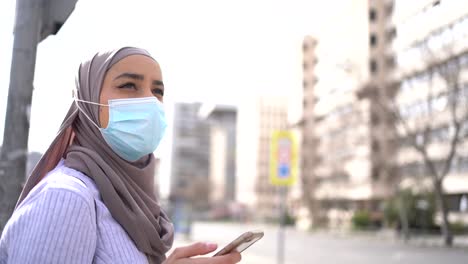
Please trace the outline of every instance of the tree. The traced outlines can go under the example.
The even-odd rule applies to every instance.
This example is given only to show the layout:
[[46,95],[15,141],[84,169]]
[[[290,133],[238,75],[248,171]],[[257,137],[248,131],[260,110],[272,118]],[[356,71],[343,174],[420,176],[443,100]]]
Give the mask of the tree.
[[[431,35],[421,42],[418,47],[419,56],[421,63],[406,73],[401,74],[399,81],[388,84],[384,90],[377,93],[379,104],[392,118],[400,144],[407,145],[418,153],[424,167],[425,171],[421,176],[429,177],[435,196],[437,205],[442,215],[441,231],[446,245],[451,246],[453,242],[453,237],[450,227],[448,216],[448,208],[444,195],[443,183],[445,178],[451,171],[454,162],[458,155],[457,150],[466,135],[465,131],[468,114],[468,84],[463,83],[461,78],[463,71],[468,66],[468,49],[456,47],[454,39],[436,39],[437,36]],[[403,89],[412,91],[417,94],[417,100],[412,100],[408,105],[402,102],[404,93]],[[388,93],[397,93],[393,100],[388,100]],[[443,149],[434,149],[435,143],[441,144]],[[400,65],[401,72],[408,70]]]

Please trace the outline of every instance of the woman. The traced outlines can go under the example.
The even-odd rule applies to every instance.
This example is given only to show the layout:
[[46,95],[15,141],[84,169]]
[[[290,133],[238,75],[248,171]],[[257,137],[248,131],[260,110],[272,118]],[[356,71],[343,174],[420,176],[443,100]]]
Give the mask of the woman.
[[90,60],[80,64],[73,103],[56,137],[26,182],[14,212],[5,228],[0,241],[0,263],[160,263],[171,264],[236,263],[240,261],[240,253],[234,253],[219,257],[195,258],[191,257],[209,253],[217,249],[215,244],[199,243],[177,249],[166,259],[165,255],[173,244],[173,227],[165,213],[161,209],[155,196],[153,180],[155,167],[154,151],[162,138],[166,126],[166,122],[162,105],[164,93],[164,86],[159,65],[145,50],[128,47],[116,51],[97,54]]

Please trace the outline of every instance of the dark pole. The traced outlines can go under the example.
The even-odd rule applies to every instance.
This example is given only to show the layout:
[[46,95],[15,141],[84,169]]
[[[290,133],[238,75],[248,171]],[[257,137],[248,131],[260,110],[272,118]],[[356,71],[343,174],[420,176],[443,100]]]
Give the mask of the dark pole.
[[3,143],[0,153],[0,232],[2,231],[8,219],[12,214],[26,177],[26,167],[28,152],[29,122],[32,99],[34,74],[35,70],[37,47],[38,43],[50,35],[56,34],[73,10],[77,0],[16,0],[16,17],[14,31],[14,39],[8,98]]
[[43,1],[33,0],[17,0],[16,7],[16,18],[14,32],[14,39],[7,108],[4,135],[0,158],[0,230],[2,230],[7,220],[13,211],[16,201],[20,194],[25,177],[27,154],[28,152],[27,147],[29,131],[29,120],[32,97],[37,45],[40,39],[42,19],[42,9]]

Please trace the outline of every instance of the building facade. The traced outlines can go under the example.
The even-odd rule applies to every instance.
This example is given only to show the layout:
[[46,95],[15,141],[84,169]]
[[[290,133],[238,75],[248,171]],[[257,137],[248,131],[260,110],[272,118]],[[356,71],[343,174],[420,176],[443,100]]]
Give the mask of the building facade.
[[369,168],[370,196],[363,208],[376,212],[380,211],[383,201],[395,193],[399,179],[399,172],[395,165],[397,157],[398,145],[397,141],[395,140],[396,132],[392,115],[385,107],[395,101],[396,89],[392,86],[395,67],[395,56],[392,48],[396,35],[396,30],[392,21],[395,4],[393,0],[376,1],[368,0],[368,46],[369,51],[368,68],[368,77],[365,84],[356,91],[357,97],[368,104],[366,125],[368,129]]
[[210,185],[209,174],[210,176],[210,127],[208,121],[200,118],[198,114],[201,104],[199,103],[176,103],[174,110],[174,124],[172,156],[171,185],[170,183],[170,199],[175,200],[190,201],[192,206],[197,209],[204,210],[208,209],[210,205],[209,197]]
[[[409,1],[396,1],[393,22],[396,27],[397,36],[393,48],[396,55],[398,68],[393,77],[398,85],[398,92],[395,98],[399,113],[408,125],[408,129],[400,128],[399,133],[401,143],[398,152],[397,165],[401,174],[401,187],[419,187],[431,189],[430,176],[427,168],[424,164],[420,153],[413,146],[425,144],[428,157],[435,161],[435,169],[439,172],[444,168],[455,129],[452,113],[452,105],[456,110],[456,119],[460,125],[460,134],[458,147],[443,185],[450,211],[455,212],[461,212],[461,200],[468,195],[468,168],[467,135],[468,123],[466,115],[468,91],[468,2],[439,0]],[[457,105],[452,104],[457,101]]]
[[[461,201],[468,197],[468,154],[465,150],[468,131],[468,121],[462,119],[468,106],[468,15],[468,3],[464,1],[397,1],[389,0],[377,1],[355,1],[356,9],[350,8],[348,16],[347,29],[344,35],[353,36],[358,44],[350,45],[343,54],[336,55],[333,43],[338,42],[342,48],[346,36],[328,35],[316,37],[312,56],[308,48],[303,48],[304,96],[303,118],[301,122],[302,138],[302,180],[312,178],[313,186],[309,188],[315,201],[318,220],[324,219],[332,226],[348,223],[355,210],[363,209],[371,211],[375,220],[382,219],[383,202],[398,190],[409,186],[430,189],[430,177],[420,155],[410,143],[423,139],[424,131],[429,131],[427,149],[439,170],[443,167],[442,159],[447,156],[450,135],[454,130],[450,125],[450,97],[450,87],[459,87],[457,113],[460,125],[460,143],[444,186],[450,210],[455,211],[463,209]],[[407,135],[397,118],[405,119],[412,131]],[[431,112],[427,108],[428,90],[431,94]],[[309,47],[313,38],[305,38],[304,47]],[[307,78],[312,73],[315,79],[312,87]],[[305,62],[310,60],[316,61],[313,68]],[[447,77],[451,77],[452,85],[447,85]],[[429,130],[420,124],[429,124]],[[366,16],[364,22],[357,17]],[[439,69],[445,69],[445,76]]]
[[[379,102],[373,99],[370,95],[376,92],[384,91],[387,76],[393,72],[392,41],[394,37],[394,28],[392,24],[393,0],[375,1],[364,0],[355,2],[341,21],[336,21],[338,28],[347,25],[347,30],[342,34],[320,35],[314,51],[313,60],[317,62],[313,70],[315,81],[313,87],[309,87],[309,82],[304,81],[304,101],[302,131],[303,145],[301,175],[313,178],[314,185],[311,189],[314,198],[317,224],[325,222],[332,227],[346,225],[355,210],[364,209],[377,212],[385,198],[393,193],[392,179],[393,175],[391,169],[395,151],[387,141],[392,130],[385,113],[379,106]],[[309,65],[304,65],[304,78],[310,75]],[[308,60],[313,56],[304,49],[304,60]],[[349,44],[343,50],[344,42]],[[304,45],[310,40],[305,38]],[[353,39],[352,44],[346,40]]]
[[203,107],[207,110],[200,113],[209,121],[210,127],[210,178],[211,186],[210,199],[212,204],[217,205],[224,206],[228,205],[236,200],[236,161],[235,157],[236,151],[236,138],[237,108],[229,105],[206,105]]
[[315,118],[314,109],[316,98],[314,94],[314,87],[318,80],[315,74],[315,67],[318,61],[316,55],[317,39],[311,36],[304,37],[302,48],[303,54],[303,114],[299,124],[301,139],[300,180],[301,178],[300,187],[301,185],[300,195],[304,205],[301,211],[297,212],[299,218],[310,218],[311,222],[306,224],[308,226],[319,221],[317,201],[314,196],[315,192],[316,180],[314,171],[314,167],[317,161],[316,156],[317,135],[314,130]]

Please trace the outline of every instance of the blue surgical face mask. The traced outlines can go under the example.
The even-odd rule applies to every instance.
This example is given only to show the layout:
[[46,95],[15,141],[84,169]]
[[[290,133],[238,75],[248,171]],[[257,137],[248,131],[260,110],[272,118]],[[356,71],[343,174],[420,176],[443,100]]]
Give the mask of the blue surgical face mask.
[[[156,97],[139,98],[121,99],[109,100],[109,105],[104,105],[86,101],[75,99],[79,109],[100,131],[103,137],[112,150],[125,160],[131,161],[135,161],[146,155],[155,151],[159,144],[164,134],[167,124],[164,111],[162,105]],[[101,128],[92,121],[89,117],[79,106],[78,102],[82,102],[109,107],[109,122],[107,128]]]

